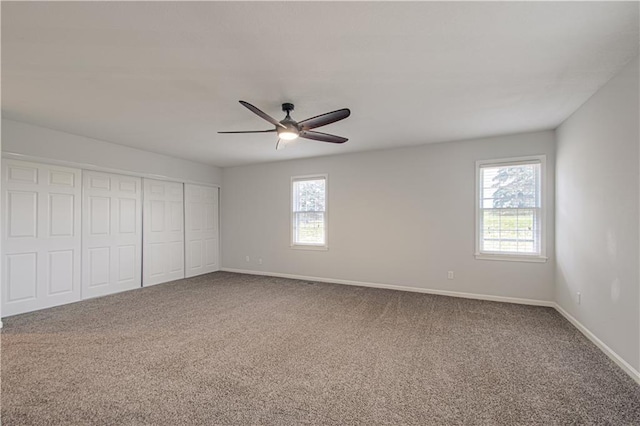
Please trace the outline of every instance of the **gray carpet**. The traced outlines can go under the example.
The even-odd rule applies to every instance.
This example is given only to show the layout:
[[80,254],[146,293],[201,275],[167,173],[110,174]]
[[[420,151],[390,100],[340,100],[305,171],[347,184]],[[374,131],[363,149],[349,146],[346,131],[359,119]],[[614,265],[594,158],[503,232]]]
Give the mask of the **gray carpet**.
[[402,425],[599,424],[640,425],[640,388],[553,309],[393,291],[217,272],[208,275],[8,318],[2,333],[2,425],[232,425],[259,424]]

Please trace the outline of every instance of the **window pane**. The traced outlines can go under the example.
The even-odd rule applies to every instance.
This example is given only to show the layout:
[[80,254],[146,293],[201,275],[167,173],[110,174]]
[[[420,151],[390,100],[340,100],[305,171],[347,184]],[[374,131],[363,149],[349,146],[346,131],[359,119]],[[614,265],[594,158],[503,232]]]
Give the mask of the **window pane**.
[[295,234],[294,242],[300,244],[325,244],[324,213],[315,213],[301,212],[294,214],[294,224]]
[[481,170],[481,192],[480,196],[483,208],[516,208],[539,207],[539,198],[538,193],[540,174],[540,163],[519,165],[484,167]]
[[482,210],[481,217],[481,251],[504,252],[532,254],[538,252],[537,237],[537,209],[488,209]]
[[325,211],[325,179],[318,179],[316,180],[306,180],[294,181],[294,185],[293,189],[294,193],[294,205],[293,207],[294,211]]

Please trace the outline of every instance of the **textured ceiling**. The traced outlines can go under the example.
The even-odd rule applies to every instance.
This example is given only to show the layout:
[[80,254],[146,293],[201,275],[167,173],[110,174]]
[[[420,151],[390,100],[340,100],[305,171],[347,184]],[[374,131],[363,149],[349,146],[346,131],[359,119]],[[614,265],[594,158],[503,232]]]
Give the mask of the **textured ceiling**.
[[[638,2],[394,3],[227,2],[40,2],[2,3],[2,114],[7,118],[219,166],[227,166],[403,146],[555,128],[638,52]],[[271,126],[240,105],[240,99],[250,102],[281,120],[281,102],[295,103],[294,119],[301,119],[348,106],[352,111],[350,119],[317,130],[351,138],[346,144],[336,145],[304,140],[277,152],[273,135],[217,135],[218,130],[267,129]]]

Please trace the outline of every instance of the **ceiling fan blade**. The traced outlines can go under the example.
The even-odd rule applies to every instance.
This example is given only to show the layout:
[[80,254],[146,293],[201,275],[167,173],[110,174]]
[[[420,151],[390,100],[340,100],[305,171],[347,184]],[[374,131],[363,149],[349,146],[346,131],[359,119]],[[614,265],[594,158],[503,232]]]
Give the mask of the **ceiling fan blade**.
[[325,142],[336,143],[344,143],[349,139],[342,137],[338,136],[320,132],[310,131],[301,131],[298,137]]
[[265,113],[256,107],[252,105],[247,102],[240,100],[239,102],[244,106],[265,120],[273,124],[277,127],[280,127],[285,128],[285,126],[283,125],[278,121],[274,118]]
[[296,140],[292,140],[278,139],[278,140],[276,144],[276,150],[281,150],[286,148],[287,146],[292,145],[296,142]]
[[350,116],[350,110],[346,108],[334,111],[320,115],[298,122],[298,126],[299,124],[303,130],[309,130],[336,122],[346,118]]
[[276,132],[276,129],[269,129],[271,130],[267,130],[247,131],[220,131],[216,133],[223,134],[233,134],[252,133],[265,133]]

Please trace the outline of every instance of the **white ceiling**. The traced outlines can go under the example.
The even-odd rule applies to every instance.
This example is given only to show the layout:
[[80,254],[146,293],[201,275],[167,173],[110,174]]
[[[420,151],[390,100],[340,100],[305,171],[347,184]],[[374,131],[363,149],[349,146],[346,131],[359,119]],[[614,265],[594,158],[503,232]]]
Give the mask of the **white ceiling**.
[[[638,2],[398,3],[294,3],[128,2],[2,3],[2,116],[77,134],[223,167],[243,164],[378,149],[555,128],[639,51]],[[304,140],[281,151],[275,151],[275,135],[217,135],[218,130],[268,129],[272,127],[236,102],[242,98],[281,120],[281,102],[295,103],[294,118],[298,120],[348,106],[352,112],[351,118],[317,130],[350,138],[343,146]]]

